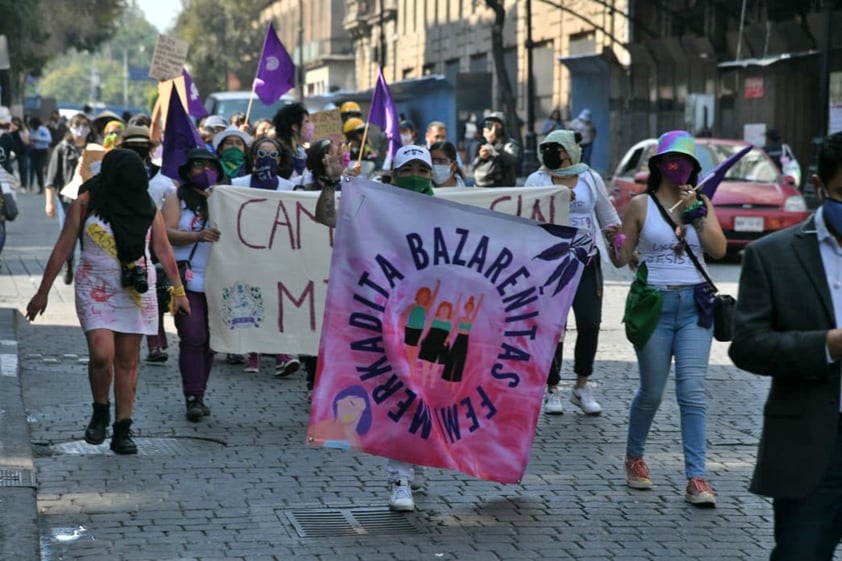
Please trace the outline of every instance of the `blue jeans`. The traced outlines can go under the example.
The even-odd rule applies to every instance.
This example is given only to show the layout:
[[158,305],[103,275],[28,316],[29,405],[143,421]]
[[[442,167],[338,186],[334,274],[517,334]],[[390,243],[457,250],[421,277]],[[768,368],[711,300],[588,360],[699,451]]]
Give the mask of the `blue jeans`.
[[678,290],[663,290],[663,308],[657,327],[645,346],[635,349],[638,358],[640,385],[632,401],[630,410],[627,443],[627,455],[634,458],[643,457],[646,440],[655,415],[663,397],[673,356],[675,359],[676,383],[676,397],[679,405],[686,478],[703,477],[705,473],[705,443],[706,407],[704,382],[712,339],[712,328],[705,329],[698,325],[698,315],[692,286]]

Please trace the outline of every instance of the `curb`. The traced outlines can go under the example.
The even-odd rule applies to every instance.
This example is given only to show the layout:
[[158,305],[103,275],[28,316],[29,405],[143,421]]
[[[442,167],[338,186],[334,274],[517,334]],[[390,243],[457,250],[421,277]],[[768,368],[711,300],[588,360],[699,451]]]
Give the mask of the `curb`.
[[22,317],[15,308],[0,308],[0,559],[14,559],[18,561],[40,561],[40,554],[37,503],[37,488],[29,428],[23,402],[21,381],[19,377],[17,332],[18,324]]

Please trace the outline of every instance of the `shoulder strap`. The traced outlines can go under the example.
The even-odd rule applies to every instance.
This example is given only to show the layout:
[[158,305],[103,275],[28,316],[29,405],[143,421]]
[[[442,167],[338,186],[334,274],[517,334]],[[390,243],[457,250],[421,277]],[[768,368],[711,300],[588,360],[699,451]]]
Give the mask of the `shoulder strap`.
[[[691,248],[689,243],[686,243],[684,248],[692,262],[699,272],[705,279],[707,283],[711,286],[714,292],[718,292],[718,289],[695,255]],[[663,218],[672,229],[674,233],[678,227],[660,203],[653,193],[649,194]]]

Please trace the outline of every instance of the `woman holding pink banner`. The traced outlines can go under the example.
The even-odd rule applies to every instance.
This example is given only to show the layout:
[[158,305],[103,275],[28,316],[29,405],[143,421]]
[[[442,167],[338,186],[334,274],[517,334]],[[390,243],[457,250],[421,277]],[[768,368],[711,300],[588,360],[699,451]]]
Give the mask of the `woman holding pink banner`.
[[[289,149],[275,138],[263,137],[255,140],[250,149],[248,158],[252,173],[245,176],[232,179],[231,185],[278,191],[286,191],[293,190],[295,185],[289,178],[293,172],[292,165],[293,158]],[[293,356],[281,353],[276,355],[274,372],[276,377],[283,377],[292,374],[300,368],[300,360]],[[244,371],[252,373],[260,371],[260,353],[249,353]]]
[[[610,236],[620,229],[620,219],[609,198],[603,180],[589,166],[580,162],[581,150],[576,141],[576,133],[568,130],[554,130],[539,144],[539,157],[542,163],[542,167],[527,178],[524,187],[556,185],[562,185],[571,188],[570,225],[588,232],[594,241],[589,258],[575,295],[572,307],[576,322],[577,335],[574,353],[575,386],[571,393],[570,401],[588,415],[599,415],[603,409],[594,398],[588,384],[589,378],[593,372],[602,315],[603,282],[601,257],[606,254],[602,233]],[[562,414],[563,410],[559,390],[560,374],[563,357],[563,340],[557,346],[555,356],[548,376],[544,412],[548,414]]]

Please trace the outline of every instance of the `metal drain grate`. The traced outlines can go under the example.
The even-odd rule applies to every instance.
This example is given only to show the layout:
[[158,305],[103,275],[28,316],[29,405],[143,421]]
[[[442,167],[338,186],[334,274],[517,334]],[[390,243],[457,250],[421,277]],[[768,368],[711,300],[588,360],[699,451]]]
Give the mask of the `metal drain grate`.
[[325,537],[351,537],[363,535],[388,535],[411,534],[419,533],[418,529],[406,513],[395,512],[382,508],[365,508],[363,509],[311,509],[287,511],[286,516],[293,526],[300,537],[312,538]]
[[12,468],[0,468],[0,487],[36,487],[35,475],[33,470]]

